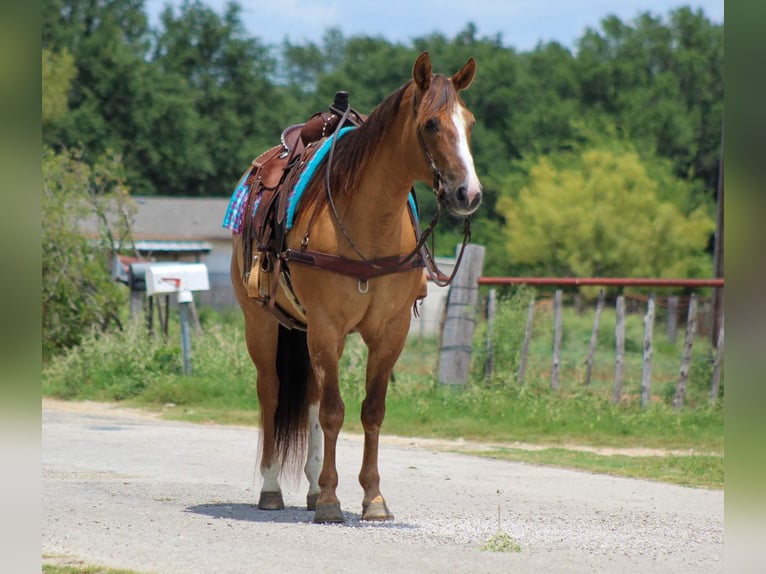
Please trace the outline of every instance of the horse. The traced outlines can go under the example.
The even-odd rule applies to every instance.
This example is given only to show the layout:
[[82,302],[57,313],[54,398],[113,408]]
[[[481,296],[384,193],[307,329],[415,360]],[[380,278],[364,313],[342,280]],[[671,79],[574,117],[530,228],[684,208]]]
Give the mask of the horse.
[[[365,395],[360,413],[364,431],[363,459],[358,479],[363,489],[362,520],[373,521],[394,519],[381,492],[378,465],[379,435],[385,412],[385,399],[392,370],[404,346],[414,304],[425,295],[425,273],[419,255],[418,229],[411,219],[410,194],[416,180],[434,184],[438,205],[454,216],[467,218],[480,206],[482,191],[470,149],[471,128],[476,121],[458,94],[473,82],[477,66],[472,57],[451,77],[433,73],[428,52],[421,53],[413,65],[412,78],[376,106],[363,123],[334,142],[329,157],[325,157],[317,173],[325,168],[327,177],[315,175],[307,183],[293,225],[285,235],[280,260],[288,270],[292,289],[305,317],[305,330],[279,320],[263,305],[253,299],[243,280],[251,263],[245,260],[246,234],[234,234],[230,277],[244,317],[246,346],[257,372],[257,392],[261,413],[260,472],[263,477],[258,509],[277,510],[285,508],[279,479],[283,466],[303,466],[309,485],[306,508],[314,511],[314,523],[341,523],[346,520],[336,493],[339,478],[336,466],[336,445],[346,411],[339,389],[338,366],[348,334],[358,332],[368,349]],[[310,266],[300,256],[309,246],[316,259],[343,261],[345,266]],[[280,289],[275,296],[277,308],[295,309]]]

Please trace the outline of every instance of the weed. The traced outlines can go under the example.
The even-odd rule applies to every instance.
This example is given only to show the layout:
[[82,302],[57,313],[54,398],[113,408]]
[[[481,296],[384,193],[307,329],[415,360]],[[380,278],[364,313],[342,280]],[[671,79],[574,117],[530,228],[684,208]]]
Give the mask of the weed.
[[512,553],[521,552],[522,549],[519,543],[515,541],[512,537],[503,531],[499,531],[488,540],[480,549],[482,552],[508,552]]

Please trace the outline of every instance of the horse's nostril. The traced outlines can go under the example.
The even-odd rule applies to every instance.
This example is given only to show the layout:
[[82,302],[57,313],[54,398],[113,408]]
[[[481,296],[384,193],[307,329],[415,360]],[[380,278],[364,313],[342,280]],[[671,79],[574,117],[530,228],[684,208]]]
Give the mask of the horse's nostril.
[[456,191],[456,199],[461,203],[465,202],[465,201],[467,197],[466,191],[466,187],[464,186],[460,186]]

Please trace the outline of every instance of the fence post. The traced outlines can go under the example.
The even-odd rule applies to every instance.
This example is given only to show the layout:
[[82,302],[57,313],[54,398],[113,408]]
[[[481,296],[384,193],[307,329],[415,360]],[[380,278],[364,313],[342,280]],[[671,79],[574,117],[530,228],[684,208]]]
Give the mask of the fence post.
[[492,377],[494,369],[493,358],[493,329],[496,311],[496,289],[493,288],[489,290],[487,305],[487,323],[486,346],[485,378],[489,379]]
[[615,331],[616,349],[615,372],[615,376],[613,396],[613,402],[617,404],[620,400],[624,376],[624,348],[625,344],[624,331],[625,299],[623,295],[617,297],[616,306],[616,322]]
[[584,384],[589,387],[592,375],[593,359],[596,345],[601,313],[603,308],[605,295],[604,290],[600,288],[595,314],[593,326],[590,341],[588,355],[586,361],[586,372]]
[[440,384],[451,385],[465,385],[468,379],[473,335],[475,327],[479,291],[478,280],[482,273],[485,247],[477,244],[470,244],[466,246],[461,265],[448,292],[439,359],[438,379]]
[[191,291],[180,291],[178,295],[180,322],[181,343],[182,357],[182,366],[184,375],[190,375],[192,371],[191,352],[191,337],[190,333],[191,325],[191,311],[190,309],[193,299]]
[[676,411],[683,407],[684,400],[688,378],[696,326],[697,298],[696,293],[692,293],[689,304],[685,341],[679,377],[673,402],[673,407]]
[[556,290],[554,296],[554,337],[553,356],[551,374],[551,389],[557,390],[559,386],[560,359],[562,332],[561,318],[562,290]]
[[653,293],[649,299],[647,306],[647,312],[644,318],[644,330],[643,353],[641,390],[641,406],[644,408],[648,406],[651,400],[651,376],[653,348],[653,332],[655,308],[655,297]]
[[720,326],[717,339],[717,347],[716,356],[714,362],[714,368],[712,378],[710,400],[711,404],[717,401],[719,393],[720,379],[724,348],[724,329],[723,314],[720,320]]
[[519,384],[523,383],[529,349],[532,335],[533,325],[533,321],[535,302],[534,298],[529,302],[524,338],[517,375],[517,380]]

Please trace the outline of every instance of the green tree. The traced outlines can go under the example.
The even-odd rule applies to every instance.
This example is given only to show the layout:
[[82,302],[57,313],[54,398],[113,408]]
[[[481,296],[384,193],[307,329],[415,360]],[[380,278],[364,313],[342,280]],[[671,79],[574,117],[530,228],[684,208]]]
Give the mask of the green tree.
[[[516,197],[502,197],[497,207],[506,219],[506,251],[516,270],[525,274],[560,276],[648,277],[697,277],[710,275],[710,259],[704,252],[710,234],[714,229],[714,222],[702,207],[685,214],[675,203],[659,198],[674,194],[668,189],[660,191],[654,173],[663,169],[662,162],[650,164],[631,151],[612,151],[618,145],[587,149],[575,156],[557,157],[558,162],[544,157],[534,163],[526,183]],[[665,173],[660,180],[665,185],[673,185],[680,195],[687,193],[687,183]]]
[[683,178],[698,177],[709,191],[716,189],[723,104],[723,26],[714,24],[700,11],[684,7],[670,12],[667,19],[643,12],[632,23],[625,23],[613,15],[602,20],[601,31],[587,30],[578,42],[576,73],[580,79],[583,104],[610,113],[613,122],[621,126],[632,140],[647,142],[660,155],[673,160],[676,174]]
[[55,53],[47,49],[42,49],[42,104],[41,119],[43,125],[48,125],[53,121],[62,116],[68,110],[68,95],[76,70],[73,57],[65,50],[59,53]]
[[[84,162],[80,154],[67,152],[58,154],[46,149],[42,164],[43,187],[42,202],[42,318],[43,356],[48,357],[57,352],[77,344],[90,328],[105,328],[112,323],[119,323],[119,311],[126,300],[128,290],[111,279],[111,263],[120,245],[124,246],[130,243],[130,225],[134,207],[123,181],[118,158],[110,156],[98,160],[93,167]],[[91,220],[96,233],[87,237],[81,229],[85,220]]]
[[[237,3],[229,3],[221,16],[198,0],[184,2],[177,13],[169,6],[161,15],[161,28],[158,32],[151,63],[159,73],[175,82],[179,89],[159,92],[156,97],[166,97],[172,93],[175,101],[185,100],[189,106],[183,108],[184,117],[180,118],[188,128],[183,143],[174,139],[173,124],[162,130],[158,144],[167,149],[152,166],[152,178],[164,182],[158,192],[165,194],[202,195],[224,195],[229,193],[242,171],[258,153],[277,142],[282,129],[291,123],[296,123],[294,110],[298,109],[297,99],[283,86],[276,86],[271,80],[276,64],[268,49],[256,38],[247,37],[241,19],[241,9]],[[145,144],[149,152],[158,135],[153,134]],[[181,169],[168,169],[168,165],[177,166]]]

